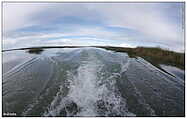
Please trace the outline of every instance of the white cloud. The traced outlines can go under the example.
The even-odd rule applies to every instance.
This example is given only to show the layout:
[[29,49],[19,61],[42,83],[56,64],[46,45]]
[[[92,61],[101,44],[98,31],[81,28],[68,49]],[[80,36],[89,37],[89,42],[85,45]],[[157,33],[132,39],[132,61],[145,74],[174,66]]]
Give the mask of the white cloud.
[[88,45],[112,45],[111,40],[112,39],[128,39],[128,38],[122,35],[117,32],[108,31],[104,29],[101,27],[81,27],[76,29],[80,29],[81,30],[76,30],[72,32],[62,33],[64,32],[52,33],[41,33],[23,34],[12,37],[4,37],[3,40],[4,41],[3,44],[4,48],[10,48],[13,46],[17,48],[20,47],[37,46],[50,45],[79,45],[83,46]]
[[[156,9],[155,6],[158,5],[150,4],[136,4],[129,3],[125,4],[116,4],[118,5],[111,4],[105,5],[105,4],[97,6],[94,5],[90,6],[93,9],[100,11],[101,13],[105,18],[106,19],[106,23],[111,26],[117,26],[121,27],[134,29],[143,33],[146,35],[153,37],[155,37],[159,39],[166,40],[170,39],[171,40],[175,40],[179,39],[182,34],[181,33],[182,27],[181,29],[170,21],[172,21],[172,18],[169,22],[164,15],[164,11],[160,11],[158,6]],[[169,5],[165,4],[166,7]]]
[[8,31],[15,30],[19,28],[22,28],[27,26],[31,26],[36,23],[30,22],[30,17],[34,14],[35,14],[39,12],[43,9],[45,9],[45,8],[39,5],[39,6],[35,4],[19,3],[5,3],[7,2],[3,3],[3,27],[4,31]]
[[126,47],[135,48],[136,46],[137,45],[133,45],[124,43],[119,45],[121,47]]
[[[172,10],[167,13],[166,11],[170,5],[165,3],[156,4],[152,3],[136,3],[124,3],[126,4],[118,3],[78,3],[74,4],[66,3],[62,4],[56,3],[51,4],[25,3],[3,3],[3,28],[5,32],[7,32],[28,26],[39,25],[52,25],[50,24],[54,19],[59,19],[63,16],[75,16],[80,17],[83,19],[100,21],[107,26],[112,26],[132,29],[141,32],[148,39],[147,42],[159,42],[171,46],[172,44],[174,50],[177,49],[184,50],[184,32],[182,29],[182,24],[179,18],[168,19],[168,15],[171,14],[174,16],[180,16],[182,15],[181,11],[180,13],[173,12]],[[101,27],[90,27],[77,25],[79,26],[75,27],[74,31],[63,33],[50,33],[46,34],[40,33],[33,35],[20,36],[16,39],[13,39],[17,41],[9,41],[12,40],[10,36],[6,37],[5,40],[6,44],[24,41],[27,39],[35,39],[37,43],[40,39],[54,38],[66,36],[74,36],[78,35],[91,36],[96,37],[96,39],[107,39],[119,41],[123,40],[125,42],[120,46],[129,46],[126,42],[128,40],[137,40],[137,42],[143,42],[140,40],[125,36],[127,34],[115,33],[106,30]],[[89,41],[94,44],[95,40]],[[178,19],[174,22],[173,19]],[[182,5],[178,8],[183,7]],[[106,44],[110,43],[105,42]]]

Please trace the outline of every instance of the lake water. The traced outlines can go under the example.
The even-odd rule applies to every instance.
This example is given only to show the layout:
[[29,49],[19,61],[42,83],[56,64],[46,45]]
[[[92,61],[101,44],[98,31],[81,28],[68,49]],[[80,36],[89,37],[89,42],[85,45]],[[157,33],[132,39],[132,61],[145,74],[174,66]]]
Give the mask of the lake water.
[[177,70],[173,72],[162,65],[163,69],[169,72],[167,73],[159,69],[140,57],[135,58],[131,58],[125,53],[114,52],[99,48],[85,47],[87,48],[72,48],[46,49],[40,54],[29,54],[24,51],[17,51],[3,52],[3,112],[4,116],[8,113],[14,113],[18,116],[184,116],[184,73],[178,77],[177,73],[181,72]]

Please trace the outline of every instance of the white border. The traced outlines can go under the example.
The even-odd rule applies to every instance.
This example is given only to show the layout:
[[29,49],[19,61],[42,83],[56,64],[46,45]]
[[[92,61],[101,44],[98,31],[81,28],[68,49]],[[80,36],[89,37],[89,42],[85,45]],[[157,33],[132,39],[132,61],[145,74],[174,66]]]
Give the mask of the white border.
[[[186,2],[186,0],[115,0],[117,1],[113,0],[0,0],[1,1],[1,5],[0,14],[1,17],[0,21],[1,25],[0,29],[1,33],[0,35],[1,39],[1,44],[2,42],[2,11],[2,2]],[[127,118],[131,119],[136,118],[152,118],[152,117],[52,117],[53,118],[64,118],[68,119],[73,118],[91,118],[107,119],[120,118]],[[2,118],[2,80],[3,79],[0,78],[0,98],[0,114]],[[52,118],[50,117],[3,117],[3,118],[12,119],[23,118],[23,119],[27,118],[29,119],[40,118],[44,119],[48,118]],[[186,53],[186,45],[187,47],[186,38],[186,10],[187,8],[185,4],[185,53]],[[3,77],[2,76],[2,51],[0,54],[1,54],[0,61],[1,65],[0,72],[0,77]],[[185,83],[185,116],[186,116],[187,112],[186,114],[186,91],[187,93],[186,86],[186,80]],[[174,119],[181,118],[187,118],[185,117],[164,117],[165,118],[176,118]],[[159,119],[163,118],[161,117],[153,117],[154,118]],[[185,69],[185,81],[186,79],[186,67]],[[0,50],[2,50],[2,43],[0,46]],[[186,61],[185,62],[185,67],[187,66]],[[185,60],[187,57],[185,54]]]

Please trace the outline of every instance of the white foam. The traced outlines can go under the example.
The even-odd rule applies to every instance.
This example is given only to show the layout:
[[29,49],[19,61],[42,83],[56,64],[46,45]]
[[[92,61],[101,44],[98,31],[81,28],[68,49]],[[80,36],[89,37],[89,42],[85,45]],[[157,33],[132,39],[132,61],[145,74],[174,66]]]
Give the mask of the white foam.
[[[89,55],[87,60],[82,61],[81,65],[79,67],[76,72],[67,71],[68,77],[67,81],[69,82],[69,91],[67,96],[63,98],[59,96],[59,94],[55,97],[47,114],[44,115],[46,115],[57,116],[62,108],[65,108],[65,106],[68,102],[66,101],[70,101],[74,103],[75,103],[80,110],[74,115],[73,116],[100,116],[99,110],[97,105],[98,101],[102,101],[105,103],[104,105],[107,109],[102,116],[107,116],[112,113],[113,114],[124,116],[134,116],[134,114],[130,113],[127,108],[126,105],[126,100],[122,98],[116,89],[115,86],[116,80],[115,82],[114,78],[121,74],[110,73],[112,74],[106,79],[103,79],[102,75],[98,75],[100,74],[103,67],[103,66],[102,62],[97,59],[92,53],[91,55]],[[60,98],[61,101],[58,106],[54,106],[58,99]],[[69,116],[72,116],[70,113]]]
[[122,62],[121,65],[121,73],[126,72],[129,67],[130,63],[130,59],[127,59],[127,62],[125,63]]
[[87,64],[85,64],[85,61],[77,70],[77,76],[73,78],[76,78],[70,81],[72,81],[70,86],[70,90],[68,96],[71,99],[81,108],[82,108],[81,112],[77,115],[82,116],[97,116],[96,112],[94,111],[96,110],[94,106],[94,104],[97,100],[100,92],[98,92],[98,90],[96,86],[97,80],[97,71],[98,73],[100,68],[101,69],[98,61],[97,61],[93,58],[89,58]]

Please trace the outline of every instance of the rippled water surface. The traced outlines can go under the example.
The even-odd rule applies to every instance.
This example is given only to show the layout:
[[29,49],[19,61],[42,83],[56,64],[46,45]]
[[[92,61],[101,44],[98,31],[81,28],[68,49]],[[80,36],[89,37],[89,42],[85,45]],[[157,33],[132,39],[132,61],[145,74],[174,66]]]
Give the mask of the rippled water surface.
[[184,116],[184,80],[182,80],[178,77],[172,74],[172,72],[167,73],[157,68],[145,60],[139,57],[135,58],[130,58],[126,53],[122,53],[104,50],[105,49],[88,47],[86,48],[69,48],[49,49],[44,51],[40,54],[29,54],[24,51],[12,51],[3,53],[3,113],[16,113],[17,116]]

